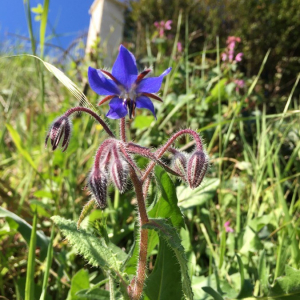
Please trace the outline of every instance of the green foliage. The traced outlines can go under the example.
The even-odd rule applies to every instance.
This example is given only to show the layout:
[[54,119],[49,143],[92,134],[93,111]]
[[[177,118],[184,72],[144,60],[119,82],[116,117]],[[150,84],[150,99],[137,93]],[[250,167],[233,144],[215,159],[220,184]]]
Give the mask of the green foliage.
[[37,214],[35,210],[34,216],[33,223],[30,240],[29,247],[28,255],[27,268],[26,282],[25,291],[25,300],[29,300],[33,299],[34,295],[34,282],[35,262],[35,257],[36,243],[37,237],[36,233],[37,225]]
[[109,244],[107,245],[104,238],[98,238],[93,234],[83,229],[78,232],[76,222],[62,218],[58,216],[53,216],[52,219],[55,223],[60,229],[69,242],[79,254],[80,254],[93,266],[101,267],[104,271],[113,272],[115,275],[121,273],[120,269],[124,255],[122,251],[113,246]]
[[[4,208],[0,207],[0,218],[6,218],[8,221],[8,223],[12,230],[15,230],[19,232],[26,241],[29,246],[30,242],[33,237],[34,237],[33,233],[32,232],[36,230],[29,224],[24,220],[15,214],[9,211]],[[35,235],[36,233],[36,245],[41,248],[41,254],[40,259],[43,260],[45,259],[47,252],[47,248],[49,243],[49,239],[47,238],[43,232],[36,231]]]
[[182,285],[184,294],[187,299],[193,299],[193,293],[191,287],[191,283],[188,271],[188,267],[184,249],[182,245],[181,246],[181,241],[179,236],[175,228],[169,225],[167,221],[163,219],[150,219],[150,222],[144,225],[143,228],[152,229],[156,231],[160,237],[160,240],[164,239],[167,244],[174,252],[178,262],[180,266],[181,272],[183,279]]
[[173,183],[168,174],[160,167],[155,167],[155,175],[157,179],[157,182],[161,196],[154,202],[149,212],[149,216],[152,218],[169,218],[174,227],[178,229],[184,228],[184,220],[183,215],[178,205],[178,201],[175,188]]
[[300,271],[286,265],[285,270],[285,276],[277,278],[274,282],[274,284],[270,289],[268,296],[269,297],[280,300],[290,300],[298,298],[300,295]]
[[146,284],[145,292],[147,296],[150,300],[161,300],[168,299],[181,300],[183,296],[182,289],[180,268],[176,267],[178,263],[177,259],[174,254],[174,252],[165,240],[161,238],[159,244],[159,249],[154,269],[146,281],[145,286]]
[[83,298],[79,296],[76,293],[82,290],[87,290],[90,286],[89,279],[89,275],[87,271],[83,269],[80,269],[73,277],[71,283],[71,287],[68,295],[67,300],[73,300],[83,299],[85,300],[89,298],[85,297]]

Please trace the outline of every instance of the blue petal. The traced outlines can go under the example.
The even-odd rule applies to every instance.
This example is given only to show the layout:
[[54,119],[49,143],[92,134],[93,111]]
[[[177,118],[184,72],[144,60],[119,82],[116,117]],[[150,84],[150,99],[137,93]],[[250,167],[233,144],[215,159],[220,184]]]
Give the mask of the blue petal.
[[134,55],[130,52],[123,46],[121,45],[120,47],[118,56],[113,66],[112,70],[112,74],[123,86],[129,90],[131,86],[135,81],[137,78],[138,72]]
[[106,116],[109,118],[114,119],[119,119],[125,117],[127,114],[127,109],[123,104],[123,100],[120,98],[116,97],[112,99],[109,104],[110,108],[110,109]]
[[151,111],[155,118],[156,118],[156,116],[153,103],[152,102],[148,97],[144,96],[141,96],[136,98],[136,107],[139,108],[145,108]]
[[170,72],[172,68],[168,68],[158,77],[152,77],[143,79],[139,84],[136,89],[137,93],[144,93],[142,92],[149,93],[156,93],[160,90],[163,78]]
[[94,92],[95,92],[100,95],[119,95],[120,91],[114,81],[108,79],[104,76],[100,70],[97,70],[91,67],[89,67],[88,72],[88,78],[90,86]]

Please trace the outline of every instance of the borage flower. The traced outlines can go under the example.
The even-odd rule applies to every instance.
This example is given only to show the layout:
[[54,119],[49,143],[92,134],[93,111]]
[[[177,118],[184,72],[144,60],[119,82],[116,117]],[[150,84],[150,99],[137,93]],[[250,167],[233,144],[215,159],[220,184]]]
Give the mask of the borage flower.
[[159,77],[144,78],[151,70],[147,69],[139,74],[137,69],[136,62],[134,55],[121,45],[120,47],[118,56],[110,73],[102,69],[99,70],[89,67],[88,72],[88,78],[90,86],[97,94],[107,96],[97,104],[100,105],[108,101],[109,102],[110,109],[106,116],[112,119],[117,119],[122,118],[129,114],[129,118],[135,117],[135,108],[145,108],[151,111],[156,118],[153,102],[148,98],[151,98],[162,102],[161,98],[154,94],[159,91],[163,79],[171,70],[171,68],[166,69]]

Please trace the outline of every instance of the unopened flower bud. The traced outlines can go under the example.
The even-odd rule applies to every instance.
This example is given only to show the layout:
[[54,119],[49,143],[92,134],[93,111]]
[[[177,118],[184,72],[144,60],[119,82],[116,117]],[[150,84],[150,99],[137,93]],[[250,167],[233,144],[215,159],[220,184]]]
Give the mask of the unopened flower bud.
[[123,157],[116,147],[113,147],[113,151],[112,149],[113,154],[112,161],[110,165],[110,175],[112,180],[114,184],[122,194],[125,191],[126,187],[127,179],[129,170],[128,165],[128,164]]
[[175,153],[171,163],[171,166],[174,171],[180,174],[183,179],[185,178],[186,174],[187,159],[185,154],[181,152],[177,151]]
[[63,140],[62,143],[63,152],[66,150],[69,144],[71,133],[71,125],[70,121],[67,117],[63,116],[55,120],[52,124],[49,130],[45,140],[45,146],[47,146],[48,139],[50,138],[51,143],[53,152],[56,148],[57,148],[61,140]]
[[106,201],[107,195],[107,190],[108,180],[107,175],[105,172],[98,170],[94,169],[91,174],[88,183],[92,193],[95,198],[97,203],[102,210],[106,208],[107,206],[107,199]]
[[201,150],[196,150],[190,157],[187,163],[187,180],[189,184],[189,186],[193,189],[199,186],[203,179],[208,167],[209,160],[207,155]]

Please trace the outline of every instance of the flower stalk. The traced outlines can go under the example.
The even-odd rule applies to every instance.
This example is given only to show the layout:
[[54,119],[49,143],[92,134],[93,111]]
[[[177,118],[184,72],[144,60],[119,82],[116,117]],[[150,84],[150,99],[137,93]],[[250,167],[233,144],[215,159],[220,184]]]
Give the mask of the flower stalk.
[[[161,148],[154,152],[149,148],[141,146],[132,142],[127,142],[126,133],[126,114],[131,118],[135,116],[135,108],[147,108],[155,116],[154,106],[150,99],[162,101],[155,93],[159,91],[163,78],[171,71],[170,67],[157,77],[145,78],[150,72],[149,68],[138,74],[135,58],[127,49],[121,46],[119,55],[110,73],[104,70],[97,70],[90,67],[88,74],[91,88],[97,93],[106,97],[100,101],[100,105],[109,101],[110,109],[106,116],[112,119],[120,119],[119,128],[119,140],[103,119],[95,112],[88,108],[79,106],[70,109],[64,114],[53,122],[46,137],[46,145],[49,138],[53,149],[56,150],[61,142],[63,152],[67,149],[71,134],[70,116],[76,112],[85,112],[99,122],[109,137],[99,147],[96,153],[94,163],[88,181],[92,199],[85,208],[78,225],[88,210],[92,207],[94,201],[102,209],[106,209],[108,185],[112,182],[116,189],[123,193],[126,189],[128,175],[133,183],[137,201],[139,228],[139,254],[136,275],[127,288],[128,295],[131,300],[138,300],[142,297],[147,267],[148,230],[142,227],[149,222],[145,200],[148,195],[148,191],[152,178],[153,168],[157,165],[163,168],[172,175],[177,176],[189,184],[192,189],[200,185],[208,167],[208,157],[204,151],[202,141],[198,133],[190,129],[181,130],[173,135]],[[190,154],[184,153],[174,149],[173,145],[178,138],[187,134],[194,138],[197,148]],[[133,160],[135,155],[146,157],[150,161],[147,167],[142,171]],[[168,165],[160,159],[168,151],[173,155],[172,164]]]

